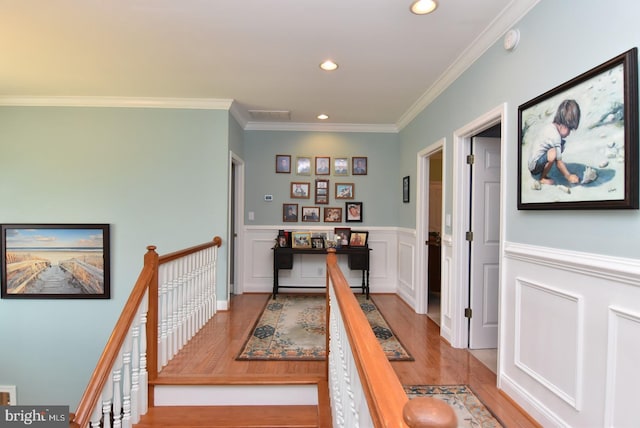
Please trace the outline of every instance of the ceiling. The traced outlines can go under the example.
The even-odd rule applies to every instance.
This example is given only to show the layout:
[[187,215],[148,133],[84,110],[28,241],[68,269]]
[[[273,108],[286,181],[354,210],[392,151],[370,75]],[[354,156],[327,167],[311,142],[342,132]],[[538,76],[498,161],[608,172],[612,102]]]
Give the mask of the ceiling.
[[[232,113],[246,129],[265,129],[353,127],[392,132],[402,128],[455,78],[518,21],[539,0],[439,0],[439,7],[432,15],[418,16],[409,12],[409,0],[0,0],[0,104],[73,103],[80,99],[88,105],[105,99],[123,103],[129,101],[203,105],[233,102]],[[339,64],[337,72],[322,72],[318,64],[329,57]],[[249,114],[250,110],[291,112],[280,117]],[[320,124],[317,114],[326,113],[331,117]]]

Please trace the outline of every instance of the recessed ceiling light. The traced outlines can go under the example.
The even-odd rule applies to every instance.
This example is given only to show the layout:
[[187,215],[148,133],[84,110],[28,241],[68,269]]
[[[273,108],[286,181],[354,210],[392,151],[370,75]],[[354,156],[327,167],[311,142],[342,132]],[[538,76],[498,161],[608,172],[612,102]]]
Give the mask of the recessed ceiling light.
[[316,117],[321,120],[325,120],[329,118],[329,116],[325,114],[320,114]]
[[428,14],[434,11],[437,7],[437,2],[434,0],[417,0],[412,3],[410,8],[411,12],[418,15],[423,15]]
[[326,71],[333,71],[337,69],[338,68],[338,64],[331,60],[326,60],[320,64],[320,68]]

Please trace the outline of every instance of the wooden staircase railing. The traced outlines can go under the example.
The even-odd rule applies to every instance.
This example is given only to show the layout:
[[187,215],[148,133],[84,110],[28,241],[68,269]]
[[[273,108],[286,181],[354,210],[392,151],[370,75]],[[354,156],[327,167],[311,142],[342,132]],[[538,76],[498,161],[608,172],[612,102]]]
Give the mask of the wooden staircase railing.
[[416,428],[429,427],[448,428],[457,426],[456,416],[452,408],[441,400],[425,397],[409,400],[400,382],[379,343],[337,263],[337,257],[334,249],[329,249],[327,259],[327,319],[328,379],[331,408],[334,428],[369,427],[405,427]]
[[157,255],[155,246],[149,246],[144,257],[144,265],[120,316],[98,362],[75,412],[70,415],[70,427],[130,427],[147,411],[149,402],[153,403],[153,389],[148,383],[157,377],[158,371],[215,313],[215,298],[217,249],[222,245],[221,237],[215,237],[212,241],[162,256]]

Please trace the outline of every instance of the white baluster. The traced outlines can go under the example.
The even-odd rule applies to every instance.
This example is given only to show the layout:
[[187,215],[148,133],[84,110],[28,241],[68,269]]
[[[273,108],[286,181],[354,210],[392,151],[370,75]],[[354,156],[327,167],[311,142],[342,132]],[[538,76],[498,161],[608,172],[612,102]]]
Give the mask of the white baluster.
[[134,424],[138,423],[140,417],[139,408],[139,379],[140,353],[139,351],[140,345],[139,341],[140,337],[140,306],[134,322],[134,326],[132,328],[132,343],[131,366],[131,423]]
[[93,412],[90,418],[89,425],[92,428],[97,428],[101,427],[102,405],[102,393],[99,397]]
[[113,382],[111,376],[107,380],[102,393],[102,410],[103,428],[111,428],[111,411],[113,399]]
[[131,330],[130,330],[123,345],[123,354],[122,361],[123,365],[122,372],[122,404],[123,408],[122,423],[122,428],[131,428],[131,356],[132,354],[131,349],[132,347]]
[[113,387],[113,428],[121,428],[122,412],[122,393],[121,389],[122,373],[122,349],[116,360],[112,371]]
[[167,305],[167,298],[168,288],[166,274],[166,270],[159,268],[158,271],[158,307],[158,330],[159,334],[158,343],[158,361],[159,367],[164,367],[167,363],[169,358],[167,348],[168,350],[168,331],[169,327],[168,323],[169,319]]
[[140,311],[140,357],[139,380],[140,385],[139,394],[139,414],[142,415],[146,414],[148,409],[148,384],[147,361],[147,336],[146,332],[147,316],[149,299],[147,290],[141,304]]

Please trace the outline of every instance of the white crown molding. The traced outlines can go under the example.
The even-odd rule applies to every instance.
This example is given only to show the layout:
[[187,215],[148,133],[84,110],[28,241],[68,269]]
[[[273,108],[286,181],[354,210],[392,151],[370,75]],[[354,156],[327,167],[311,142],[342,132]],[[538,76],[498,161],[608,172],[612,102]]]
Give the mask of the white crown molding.
[[478,38],[465,49],[462,53],[421,97],[402,115],[396,124],[397,128],[401,130],[405,127],[421,112],[454,82],[459,77],[514,25],[524,17],[540,0],[513,0],[492,22]]
[[24,97],[0,97],[0,106],[18,106],[81,107],[104,107],[137,108],[165,108],[188,109],[229,110],[234,100],[228,99],[210,99],[188,98],[144,98],[122,97],[92,97],[70,96],[38,97],[22,96]]
[[293,123],[271,122],[248,122],[244,128],[245,130],[274,131],[300,131],[323,132],[350,132],[373,133],[398,133],[398,128],[392,124],[364,124],[342,123],[324,123],[320,124],[314,123]]

